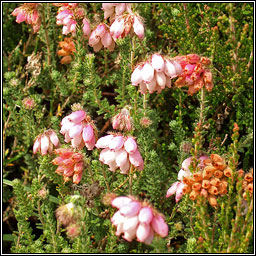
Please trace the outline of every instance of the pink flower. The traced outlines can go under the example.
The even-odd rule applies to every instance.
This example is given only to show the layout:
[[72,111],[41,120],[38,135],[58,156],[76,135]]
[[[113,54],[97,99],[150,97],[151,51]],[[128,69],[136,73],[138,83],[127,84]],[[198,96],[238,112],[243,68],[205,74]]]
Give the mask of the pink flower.
[[164,70],[165,64],[164,60],[160,54],[153,54],[152,56],[151,63],[152,67],[158,72],[162,72]]
[[168,236],[168,226],[165,222],[163,218],[152,206],[145,202],[141,202],[137,200],[130,196],[122,196],[112,199],[111,205],[115,207],[119,209],[113,216],[111,219],[112,224],[116,227],[116,235],[119,236],[123,234],[123,238],[130,242],[137,237],[137,241],[142,242],[146,244],[151,244],[154,237],[154,232],[163,237]]
[[112,134],[101,138],[97,141],[96,146],[98,148],[103,148],[103,150],[101,151],[99,160],[105,164],[109,165],[109,169],[114,172],[119,166],[121,174],[128,174],[131,165],[132,165],[139,170],[143,170],[144,166],[144,162],[142,157],[138,149],[137,144],[134,138],[130,137],[125,137],[121,135],[112,135]]
[[104,12],[104,19],[106,19],[110,17],[110,21],[112,21],[115,17],[116,16],[122,15],[125,11],[129,11],[130,9],[130,4],[128,3],[103,3],[102,6],[102,8]]
[[103,24],[99,24],[92,32],[89,38],[89,44],[92,48],[93,46],[94,51],[97,52],[103,47],[108,49],[109,51],[113,51],[115,46],[115,43],[109,31],[109,28],[105,25],[107,24],[101,23]]
[[58,165],[58,168],[56,169],[56,173],[63,176],[65,182],[66,182],[72,179],[73,183],[78,184],[79,184],[82,178],[83,168],[84,168],[83,155],[79,153],[66,148],[60,148],[54,151],[58,156],[51,162],[55,165]]
[[72,147],[76,148],[81,149],[85,146],[86,146],[88,150],[92,150],[94,148],[95,144],[95,129],[93,123],[90,118],[86,113],[86,112],[82,110],[78,110],[63,118],[61,122],[61,128],[60,133],[62,133],[65,137],[65,142],[67,143],[71,142]]
[[39,13],[37,9],[38,5],[38,3],[24,3],[24,4],[14,10],[12,13],[13,16],[16,16],[16,22],[19,23],[23,22],[24,21],[28,24],[32,25],[33,31],[35,33],[39,31],[41,23],[41,19],[39,15]]
[[112,125],[113,129],[117,129],[123,131],[130,131],[132,129],[132,125],[133,119],[131,118],[129,110],[127,108],[123,108],[120,113],[113,117],[112,121]]
[[144,37],[144,27],[142,21],[136,16],[134,16],[134,20],[133,27],[134,32],[139,38],[140,39],[142,40]]
[[83,29],[82,27],[84,36],[88,37],[89,36],[91,32],[90,25],[89,21],[85,18],[84,18],[82,22],[83,22]]
[[78,3],[65,3],[63,4],[54,4],[55,6],[60,7],[58,10],[58,14],[56,17],[57,21],[56,22],[57,25],[63,25],[62,32],[62,34],[66,35],[70,33],[75,34],[76,30],[77,20],[79,20],[83,19],[83,32],[86,37],[90,34],[90,27],[88,21],[89,20],[84,19],[84,12],[82,8],[79,8]]
[[173,183],[171,187],[168,190],[166,196],[167,198],[171,196],[176,193],[176,203],[178,203],[181,198],[183,194],[183,189],[185,185],[186,184],[181,183],[183,182],[178,182],[178,181],[174,183]]
[[111,25],[110,29],[110,33],[115,41],[119,38],[122,38],[130,33],[130,32],[133,27],[133,32],[142,40],[144,37],[144,27],[142,21],[141,23],[141,18],[137,15],[130,11],[128,12],[130,13],[119,16],[116,16],[114,21]]
[[33,154],[35,154],[39,151],[42,155],[46,155],[47,153],[51,154],[53,149],[53,146],[58,147],[59,145],[59,140],[57,135],[54,130],[50,129],[39,135],[38,135],[34,143],[33,148]]

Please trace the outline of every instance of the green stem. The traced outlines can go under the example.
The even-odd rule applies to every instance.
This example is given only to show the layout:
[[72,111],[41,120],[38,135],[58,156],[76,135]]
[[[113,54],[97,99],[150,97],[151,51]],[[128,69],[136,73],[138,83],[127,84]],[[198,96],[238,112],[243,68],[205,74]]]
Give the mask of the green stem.
[[50,43],[48,33],[48,32],[45,19],[45,7],[42,11],[42,21],[44,29],[46,42],[47,51],[48,59],[48,66],[52,65],[51,64],[51,58]]
[[110,188],[109,184],[107,180],[107,177],[103,166],[102,171],[103,175],[107,188],[108,192],[110,192]]
[[129,172],[129,194],[132,195],[132,186],[133,172],[133,165],[131,165]]

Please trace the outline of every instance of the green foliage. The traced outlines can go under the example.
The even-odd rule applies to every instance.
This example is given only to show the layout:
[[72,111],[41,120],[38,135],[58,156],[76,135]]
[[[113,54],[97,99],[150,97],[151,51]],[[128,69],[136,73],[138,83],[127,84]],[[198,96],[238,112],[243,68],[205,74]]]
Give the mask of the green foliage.
[[[253,3],[157,3],[132,3],[132,9],[142,16],[145,27],[145,37],[142,41],[132,34],[117,40],[114,52],[104,48],[96,53],[88,44],[88,39],[82,35],[82,21],[78,22],[77,31],[73,38],[76,50],[70,64],[61,64],[57,53],[60,48],[59,44],[66,36],[62,34],[62,26],[56,25],[57,7],[49,3],[39,3],[39,10],[42,21],[40,30],[33,34],[32,27],[24,22],[17,24],[11,12],[22,3],[3,3],[3,142],[4,214],[4,247],[7,253],[252,253],[253,197],[248,202],[248,212],[243,214],[242,182],[237,177],[229,178],[228,194],[218,199],[219,207],[215,209],[203,200],[200,205],[191,201],[186,194],[178,204],[173,197],[166,198],[166,191],[175,182],[183,160],[191,155],[216,153],[226,158],[233,170],[242,169],[247,172],[253,165]],[[91,151],[81,150],[86,160],[82,181],[76,189],[72,183],[63,181],[63,177],[55,172],[56,166],[52,164],[55,154],[42,156],[33,154],[33,145],[36,137],[48,129],[54,129],[63,145],[64,138],[60,131],[60,121],[69,114],[74,103],[79,103],[95,123],[99,138],[112,131],[111,120],[122,108],[127,107],[133,120],[134,130],[124,133],[135,137],[144,162],[144,171],[134,171],[130,176],[122,175],[119,170],[113,173],[98,160],[100,151],[95,148]],[[164,89],[160,94],[141,94],[136,87],[131,85],[131,75],[135,66],[155,52],[171,57],[193,53],[207,57],[211,60],[210,69],[213,75],[214,88],[202,96],[203,90],[192,96],[187,95],[187,87],[177,88],[172,82],[172,87]],[[134,195],[149,202],[165,216],[169,227],[169,234],[166,238],[156,237],[149,246],[134,240],[130,243],[115,234],[115,229],[110,220],[116,210],[102,202],[107,193],[114,192],[118,195],[127,195],[131,190]],[[67,227],[60,224],[56,216],[56,208],[71,201],[81,209],[79,220],[80,234],[74,238],[68,236]],[[101,3],[79,3],[93,27],[102,22],[110,24],[104,17]],[[240,136],[231,136],[234,123],[238,124]],[[97,184],[100,193],[90,194],[88,188]],[[28,56],[35,56],[37,64],[29,65]],[[28,97],[34,102],[32,107],[26,106],[25,101]],[[199,121],[203,123],[199,131],[194,131]]]

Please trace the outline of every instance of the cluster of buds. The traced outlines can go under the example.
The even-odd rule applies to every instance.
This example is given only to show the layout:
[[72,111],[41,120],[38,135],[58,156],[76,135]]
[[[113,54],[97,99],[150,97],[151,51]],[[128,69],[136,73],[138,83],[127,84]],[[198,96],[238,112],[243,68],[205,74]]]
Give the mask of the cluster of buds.
[[115,42],[112,37],[110,33],[109,29],[106,24],[102,23],[103,24],[100,24],[94,29],[90,35],[89,40],[89,44],[94,50],[96,52],[100,51],[103,46],[109,50],[109,51],[113,51],[115,47]]
[[198,91],[205,86],[205,87],[207,91],[211,91],[213,87],[212,72],[206,67],[211,63],[209,59],[205,57],[201,57],[196,54],[188,54],[190,55],[182,56],[178,56],[174,58],[181,66],[183,70],[183,73],[178,76],[180,77],[176,80],[175,85],[179,87],[188,86],[188,95],[192,95]]
[[123,108],[120,113],[114,116],[112,120],[112,125],[113,129],[124,131],[129,131],[133,128],[132,127],[133,120],[128,109],[127,108]]
[[159,54],[153,54],[150,58],[150,60],[139,64],[134,70],[131,76],[131,83],[135,86],[139,85],[140,91],[143,95],[148,91],[152,93],[156,91],[159,93],[166,87],[171,88],[171,79],[172,79],[180,75],[183,71],[182,66],[176,61],[165,58]]
[[111,24],[110,29],[110,33],[115,41],[119,38],[122,38],[129,34],[131,32],[131,28],[133,28],[133,32],[138,36],[138,38],[142,40],[144,37],[144,25],[143,25],[141,17],[133,13],[126,13],[126,14],[116,17],[115,21]]
[[103,3],[102,6],[102,8],[104,12],[104,19],[110,18],[110,22],[114,20],[116,16],[120,16],[121,15],[126,11],[131,12],[131,4],[129,3]]
[[64,41],[59,42],[59,46],[62,48],[57,52],[58,55],[63,57],[60,62],[62,63],[60,64],[69,64],[72,60],[71,54],[72,56],[74,52],[76,52],[75,46],[74,42],[73,42],[71,37],[66,37],[65,36]]
[[25,97],[22,101],[22,103],[25,109],[29,109],[30,110],[34,108],[36,104],[33,98],[27,97]]
[[253,192],[253,169],[251,169],[249,173],[245,174],[244,177],[243,181],[242,186],[244,192],[243,193],[243,198],[246,200],[248,200],[247,192],[249,192],[249,196],[252,196]]
[[54,130],[50,129],[48,130],[47,130],[43,133],[37,136],[34,143],[33,148],[33,152],[35,155],[38,151],[42,154],[40,155],[46,155],[47,153],[47,152],[51,154],[53,150],[53,146],[58,147],[59,145],[59,140],[57,135]]
[[[182,162],[182,166],[178,174],[178,179],[179,181],[174,182],[171,186],[167,191],[166,198],[167,198],[175,194],[176,194],[175,199],[177,204],[179,202],[182,197],[183,193],[183,189],[185,186],[186,185],[182,182],[183,178],[188,177],[190,177],[192,174],[189,168],[191,164],[192,158],[193,157],[189,157]],[[201,169],[204,168],[204,160],[209,159],[208,156],[202,155],[204,156],[199,157],[199,162],[197,166],[197,168]]]
[[64,205],[59,206],[56,211],[56,213],[55,211],[56,217],[60,224],[66,227],[67,234],[70,238],[74,238],[78,236],[80,233],[80,224],[79,226],[78,221],[80,218],[80,214],[81,210],[79,206],[77,206],[71,202]]
[[191,200],[196,200],[200,196],[207,198],[211,206],[217,207],[217,195],[225,195],[227,192],[227,185],[228,187],[227,177],[232,177],[232,171],[229,166],[225,165],[225,160],[217,154],[211,154],[209,159],[204,160],[203,162],[205,166],[203,170],[195,172],[189,177],[184,177],[182,181],[185,185],[183,189],[183,193],[188,194]]
[[118,168],[120,168],[120,174],[128,174],[130,169],[131,165],[139,170],[143,170],[144,166],[144,162],[142,157],[138,149],[137,144],[134,138],[129,136],[125,137],[120,134],[111,134],[100,138],[97,142],[95,147],[104,149],[101,151],[99,160],[105,164],[109,166],[110,171],[114,171]]
[[[73,36],[76,32],[77,20],[80,20],[84,18],[84,10],[81,8],[79,8],[78,3],[55,3],[52,5],[59,7],[58,11],[58,15],[56,17],[57,21],[56,22],[57,25],[63,25],[62,34],[66,35],[72,32]],[[84,26],[88,27],[87,24]]]
[[150,245],[155,235],[156,234],[162,237],[166,237],[168,234],[168,226],[165,221],[163,216],[147,202],[141,202],[133,197],[131,196],[121,196],[113,199],[112,198],[111,205],[119,210],[112,216],[111,220],[112,224],[116,226],[117,229],[115,234],[119,237],[122,233],[124,239],[130,242],[137,237],[137,241]]
[[67,148],[59,148],[55,150],[55,152],[58,156],[52,161],[53,164],[58,166],[55,172],[60,175],[63,175],[64,181],[65,182],[70,181],[72,177],[72,179],[73,183],[77,184],[81,181],[82,177],[83,169],[84,165],[83,156],[81,153],[75,152]]
[[94,148],[95,144],[95,133],[96,129],[89,115],[87,115],[85,111],[81,110],[78,110],[63,118],[61,122],[61,128],[60,133],[64,135],[65,137],[65,142],[68,143],[71,141],[72,147],[79,149],[79,150],[86,146],[88,150],[92,150]]
[[38,3],[24,3],[24,4],[14,10],[12,13],[13,16],[16,16],[16,22],[19,23],[23,22],[24,21],[28,24],[32,25],[33,31],[35,33],[39,31],[41,24],[41,19],[39,15],[38,9]]

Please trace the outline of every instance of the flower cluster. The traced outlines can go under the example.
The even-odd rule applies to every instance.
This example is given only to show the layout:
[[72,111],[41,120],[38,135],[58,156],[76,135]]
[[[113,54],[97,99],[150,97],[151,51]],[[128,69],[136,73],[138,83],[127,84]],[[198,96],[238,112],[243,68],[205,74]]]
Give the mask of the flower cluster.
[[[176,193],[176,198],[175,196],[176,203],[179,202],[182,197],[183,193],[183,189],[185,186],[186,185],[182,182],[183,178],[191,176],[192,174],[189,168],[191,164],[192,158],[193,157],[189,157],[182,162],[182,166],[178,174],[178,179],[179,181],[174,182],[171,187],[167,190],[166,199]],[[208,159],[208,156],[202,155],[204,156],[199,157],[199,162],[197,166],[197,167],[201,169],[204,168],[204,160]]]
[[42,155],[46,155],[48,151],[51,154],[53,150],[53,145],[56,147],[60,146],[59,145],[59,140],[57,135],[54,130],[50,129],[48,130],[47,130],[43,133],[37,136],[34,143],[33,148],[33,153],[35,154],[39,151]]
[[211,154],[209,159],[204,160],[205,167],[201,171],[195,172],[189,177],[184,177],[182,181],[185,185],[183,189],[183,193],[188,194],[191,200],[196,200],[200,196],[207,198],[211,206],[216,207],[218,206],[216,196],[221,195],[225,195],[227,192],[227,185],[228,187],[227,177],[232,177],[232,171],[229,166],[225,165],[225,160],[217,154]]
[[113,129],[115,129],[123,131],[129,131],[133,128],[132,127],[133,120],[128,109],[127,108],[123,108],[120,113],[119,113],[113,117],[112,121],[112,125]]
[[111,202],[111,205],[119,210],[112,216],[111,221],[116,227],[117,229],[115,234],[118,236],[123,233],[122,237],[126,240],[130,242],[135,238],[140,242],[147,244],[151,244],[155,233],[160,236],[164,237],[168,235],[168,226],[164,220],[163,216],[159,213],[151,206],[148,203],[137,200],[131,196],[122,196],[114,198]]
[[24,21],[28,24],[32,25],[33,31],[35,33],[39,31],[41,24],[41,19],[39,15],[38,9],[38,3],[24,3],[24,4],[14,10],[12,13],[13,16],[16,16],[16,22],[19,23],[23,22]]
[[142,40],[144,37],[144,27],[141,18],[136,14],[132,13],[129,13],[116,17],[115,21],[111,24],[110,29],[110,33],[115,41],[119,38],[122,38],[129,34],[132,30],[130,29],[133,28],[133,32]]
[[140,91],[143,95],[148,91],[152,93],[156,91],[159,93],[166,87],[171,88],[171,79],[176,77],[180,75],[183,71],[181,65],[176,61],[165,58],[159,54],[153,54],[150,58],[150,60],[139,64],[134,70],[131,76],[131,83],[135,86],[139,85]]
[[22,101],[22,103],[24,107],[25,108],[30,110],[34,108],[36,104],[34,99],[29,97],[25,97]]
[[110,21],[112,21],[114,20],[116,16],[120,16],[121,15],[126,11],[130,12],[131,10],[131,4],[127,3],[103,3],[102,6],[102,8],[104,12],[104,19],[110,18]]
[[242,186],[244,192],[243,193],[243,197],[246,201],[248,199],[247,195],[247,191],[249,192],[249,196],[252,196],[253,192],[253,169],[251,169],[249,173],[245,174],[244,177],[243,181]]
[[178,56],[174,58],[182,67],[183,71],[184,72],[178,76],[180,77],[176,80],[175,85],[179,87],[186,86],[188,86],[188,95],[192,95],[198,91],[199,91],[204,85],[207,90],[207,91],[211,91],[213,87],[212,74],[210,70],[206,67],[211,63],[209,59],[205,57],[201,57],[196,54],[188,54],[190,55],[182,56]]
[[84,165],[83,156],[81,153],[75,152],[67,148],[59,148],[55,150],[55,152],[58,156],[54,158],[52,162],[54,165],[58,165],[58,166],[55,172],[60,175],[63,175],[64,179],[65,182],[69,181],[72,178],[73,183],[77,184],[81,181],[82,177],[82,174]]
[[95,131],[93,122],[91,120],[90,116],[86,114],[86,112],[82,110],[78,110],[63,118],[61,122],[61,128],[60,133],[64,135],[65,137],[65,142],[68,143],[71,141],[72,147],[79,149],[81,149],[85,146],[86,146],[88,150],[92,150],[94,148],[95,144]]
[[66,37],[65,36],[64,41],[59,42],[59,46],[62,48],[57,52],[58,55],[64,57],[61,60],[61,64],[69,64],[72,60],[71,54],[72,56],[75,51],[76,53],[75,45],[71,37]]
[[80,233],[80,226],[78,222],[78,221],[80,218],[81,207],[80,207],[76,205],[71,202],[67,203],[58,207],[55,213],[58,220],[60,224],[66,227],[67,234],[70,238],[74,238],[78,236]]
[[56,22],[57,25],[63,25],[62,33],[65,35],[71,33],[74,35],[76,32],[77,20],[85,18],[84,17],[84,10],[81,8],[79,8],[78,3],[56,3],[52,5],[54,5],[61,8],[58,9],[58,14],[56,17],[57,21]]
[[113,51],[115,47],[115,42],[112,37],[106,24],[102,23],[101,23],[94,29],[90,35],[89,40],[89,44],[94,50],[96,52],[100,51],[103,46],[109,50],[109,51]]
[[101,151],[99,160],[105,164],[109,165],[109,169],[114,172],[118,168],[120,168],[120,174],[128,174],[131,165],[139,170],[143,170],[144,166],[144,162],[142,157],[138,149],[137,144],[134,138],[129,136],[125,137],[123,135],[115,134],[111,134],[100,138],[97,142],[95,146],[98,148],[103,148],[103,150]]

